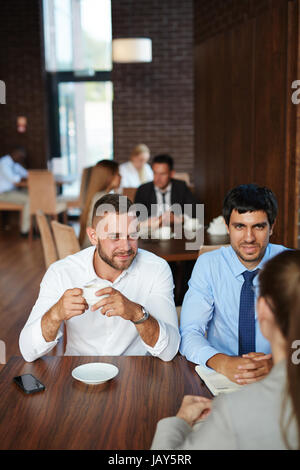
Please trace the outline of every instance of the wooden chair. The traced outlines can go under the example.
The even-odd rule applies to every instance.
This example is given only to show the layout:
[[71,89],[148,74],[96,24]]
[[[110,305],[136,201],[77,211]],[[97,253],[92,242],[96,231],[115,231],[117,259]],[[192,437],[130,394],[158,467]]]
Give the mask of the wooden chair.
[[57,199],[56,194],[56,186],[53,174],[49,171],[45,170],[30,170],[28,173],[28,188],[31,220],[30,225],[29,240],[32,241],[33,234],[34,218],[37,211],[40,210],[46,215],[50,216],[56,220],[59,213],[64,213],[64,222],[67,223],[67,204],[62,200]]
[[174,179],[176,179],[180,180],[185,181],[188,186],[190,186],[190,177],[188,173],[186,172],[175,172],[174,175]]
[[222,245],[203,245],[200,249],[198,255],[199,256],[204,253],[205,253],[219,249],[222,247],[228,247],[231,245],[229,244],[226,244]]
[[0,202],[0,211],[18,211],[19,213],[20,225],[21,227],[21,217],[23,209],[24,206],[21,204],[17,204],[9,202],[1,201]]
[[36,217],[38,226],[41,237],[42,245],[44,254],[44,258],[46,269],[54,262],[58,260],[58,256],[51,228],[46,217],[41,210],[37,210]]
[[52,220],[51,223],[59,259],[65,258],[67,256],[75,253],[80,251],[80,246],[73,227],[57,222]]
[[122,193],[123,195],[128,197],[133,203],[134,201],[137,190],[137,188],[131,187],[124,187],[122,191]]

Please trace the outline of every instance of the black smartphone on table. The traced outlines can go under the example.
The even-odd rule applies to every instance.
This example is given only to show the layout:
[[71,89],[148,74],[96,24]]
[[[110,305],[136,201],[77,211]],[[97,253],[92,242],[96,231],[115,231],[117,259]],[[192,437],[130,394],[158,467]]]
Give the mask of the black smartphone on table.
[[28,394],[37,392],[45,390],[45,386],[34,376],[31,374],[25,374],[20,376],[14,377],[14,381],[24,392]]

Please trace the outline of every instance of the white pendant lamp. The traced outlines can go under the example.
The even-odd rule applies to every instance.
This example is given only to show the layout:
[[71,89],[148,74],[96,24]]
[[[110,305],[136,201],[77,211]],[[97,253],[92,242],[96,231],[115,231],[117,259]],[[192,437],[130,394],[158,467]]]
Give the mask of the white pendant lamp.
[[113,62],[122,63],[129,63],[148,62],[152,62],[152,43],[151,39],[147,38],[122,38],[118,39],[113,39],[112,44],[112,58]]

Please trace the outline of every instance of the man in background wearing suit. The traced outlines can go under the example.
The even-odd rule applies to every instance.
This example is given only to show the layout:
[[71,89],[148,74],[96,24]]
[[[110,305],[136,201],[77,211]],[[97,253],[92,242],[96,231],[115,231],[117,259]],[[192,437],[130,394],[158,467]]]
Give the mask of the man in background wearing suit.
[[[185,182],[173,178],[174,172],[173,168],[174,166],[173,158],[169,155],[165,154],[161,154],[154,157],[152,163],[153,177],[153,181],[144,184],[139,187],[136,193],[135,200],[135,204],[143,204],[147,209],[148,217],[147,222],[144,220],[149,226],[156,227],[164,225],[170,225],[183,222],[183,215],[186,211],[184,206],[188,205],[189,216],[196,217],[196,208],[197,202],[192,193]],[[179,265],[175,263],[170,263],[174,279],[183,278],[178,282],[178,286],[175,292],[175,301],[176,305],[181,305],[187,288],[187,283],[192,271],[194,265],[194,261],[185,261],[184,264]],[[175,206],[180,206],[180,214],[172,212]],[[143,224],[143,215],[140,218]]]
[[147,207],[148,215],[150,218],[149,222],[159,219],[159,226],[167,219],[166,215],[170,216],[170,222],[174,222],[174,215],[169,214],[169,210],[173,204],[179,204],[183,215],[184,211],[184,204],[190,204],[193,208],[193,217],[195,217],[196,209],[196,201],[192,193],[184,181],[173,179],[174,171],[173,169],[174,165],[173,158],[169,155],[165,154],[161,154],[154,157],[152,164],[153,176],[153,181],[144,184],[139,187],[136,193],[135,199],[135,203],[142,204]]

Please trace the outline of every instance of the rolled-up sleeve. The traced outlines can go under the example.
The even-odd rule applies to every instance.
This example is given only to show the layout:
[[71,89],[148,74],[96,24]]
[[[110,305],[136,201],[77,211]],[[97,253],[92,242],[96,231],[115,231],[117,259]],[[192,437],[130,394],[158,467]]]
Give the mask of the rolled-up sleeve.
[[189,282],[189,288],[185,296],[182,307],[181,314],[180,330],[181,336],[180,352],[190,361],[205,366],[208,359],[216,354],[221,352],[213,348],[205,336],[208,324],[212,317],[214,310],[214,300],[210,283],[210,270],[204,254],[198,258],[193,270],[191,278]]
[[54,341],[49,342],[45,341],[42,333],[41,322],[43,316],[59,299],[63,293],[62,289],[59,285],[59,276],[55,274],[51,266],[50,266],[43,279],[40,286],[40,290],[38,298],[25,325],[22,330],[19,339],[19,345],[20,351],[25,361],[31,362],[48,353],[55,347],[59,339],[62,335],[62,327],[59,331]]
[[158,357],[164,361],[171,361],[178,352],[180,341],[180,337],[177,314],[173,294],[174,284],[171,270],[167,262],[163,262],[154,282],[149,296],[149,300],[145,307],[158,322],[160,330],[158,339],[154,347],[151,347],[144,342],[143,343],[148,352],[152,355]]

